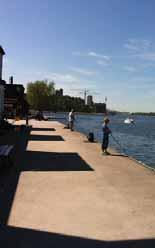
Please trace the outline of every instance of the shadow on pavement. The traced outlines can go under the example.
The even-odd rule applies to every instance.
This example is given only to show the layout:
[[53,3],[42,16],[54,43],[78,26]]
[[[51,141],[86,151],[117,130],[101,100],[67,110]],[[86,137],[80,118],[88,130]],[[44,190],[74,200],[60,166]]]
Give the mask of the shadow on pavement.
[[[53,153],[47,152],[29,151],[25,151],[29,140],[31,140],[32,136],[30,133],[32,129],[30,128],[26,128],[21,132],[14,132],[10,133],[8,140],[4,136],[4,140],[3,144],[15,144],[14,159],[14,166],[7,170],[1,171],[0,176],[0,224],[7,224],[11,209],[14,198],[18,184],[19,179],[21,171],[81,171],[94,171],[77,153]],[[36,135],[40,138],[41,135]],[[60,136],[53,136],[56,137],[62,137]],[[52,135],[48,137],[53,137]]]
[[123,157],[128,157],[128,155],[124,154],[114,154],[110,153],[110,156],[114,156]]
[[84,143],[88,143],[93,144],[94,143],[98,143],[98,141],[94,140],[93,142],[87,141],[89,140],[84,140]]
[[62,153],[50,152],[30,151],[26,151],[24,155],[24,160],[23,158],[22,167],[18,170],[25,171],[93,171],[93,169],[77,154],[79,153]]
[[58,247],[87,248],[142,248],[154,248],[155,246],[155,239],[144,239],[134,240],[106,241],[91,239],[89,238],[79,237],[67,235],[55,233],[46,232],[23,228],[7,226],[2,226],[0,230],[0,243],[2,247],[8,248],[12,247],[23,248],[27,247],[29,248],[33,248],[35,247],[40,248],[44,247],[47,248]]
[[56,129],[54,128],[34,128],[32,127],[31,131],[56,131]]
[[7,136],[5,139],[6,144],[10,144],[8,141],[9,141],[15,146],[14,151],[14,166],[9,169],[5,170],[0,173],[0,198],[1,202],[0,207],[0,223],[3,224],[7,224],[8,219],[16,190],[18,183],[20,173],[19,169],[22,164],[23,159],[23,155],[26,149],[30,132],[30,128],[26,128],[21,132],[13,132],[9,134],[9,137],[7,141]]
[[[80,156],[76,153],[52,153],[36,152],[26,151],[27,144],[30,136],[30,129],[26,129],[24,132],[16,134],[14,138],[13,145],[16,141],[15,150],[15,162],[14,166],[9,170],[5,171],[0,174],[0,221],[1,225],[0,232],[0,243],[1,247],[10,248],[10,247],[25,248],[25,247],[32,248],[36,247],[39,248],[46,247],[44,248],[58,247],[91,248],[95,247],[102,248],[155,248],[155,239],[128,240],[114,241],[108,241],[96,240],[88,238],[72,236],[63,234],[52,233],[41,231],[18,227],[7,226],[7,224],[15,194],[21,172],[25,170],[33,170],[50,171],[54,169],[60,170],[92,170],[90,166],[85,163]],[[7,145],[7,139],[5,139]]]
[[30,135],[29,140],[34,141],[65,141],[62,136],[56,135]]

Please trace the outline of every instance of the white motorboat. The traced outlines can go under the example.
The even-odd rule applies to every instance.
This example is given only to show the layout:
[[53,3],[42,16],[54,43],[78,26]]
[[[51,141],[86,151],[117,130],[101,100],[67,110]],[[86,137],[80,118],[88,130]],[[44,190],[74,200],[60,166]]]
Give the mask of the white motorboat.
[[129,124],[134,123],[134,119],[130,118],[126,118],[124,121],[125,124]]

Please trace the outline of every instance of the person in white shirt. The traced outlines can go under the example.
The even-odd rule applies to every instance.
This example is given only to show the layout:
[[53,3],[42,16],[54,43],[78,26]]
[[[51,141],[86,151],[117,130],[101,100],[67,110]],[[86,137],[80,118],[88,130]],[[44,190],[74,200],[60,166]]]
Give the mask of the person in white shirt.
[[75,114],[73,108],[69,114],[68,119],[69,117],[69,127],[71,131],[74,131],[73,127],[74,128]]

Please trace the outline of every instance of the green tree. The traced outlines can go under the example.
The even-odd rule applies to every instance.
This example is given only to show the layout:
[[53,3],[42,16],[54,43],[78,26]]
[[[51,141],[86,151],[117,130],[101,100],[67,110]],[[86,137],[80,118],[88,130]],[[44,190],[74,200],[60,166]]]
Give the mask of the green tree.
[[54,82],[48,82],[47,80],[43,80],[41,81],[37,81],[28,83],[27,88],[27,99],[31,107],[32,108],[36,110],[46,110],[50,109],[50,97],[54,94],[55,90],[54,86]]

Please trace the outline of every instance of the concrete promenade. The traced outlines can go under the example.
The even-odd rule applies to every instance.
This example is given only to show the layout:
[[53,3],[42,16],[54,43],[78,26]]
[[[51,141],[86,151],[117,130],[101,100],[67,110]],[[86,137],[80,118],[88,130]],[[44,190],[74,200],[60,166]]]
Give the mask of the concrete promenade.
[[[72,132],[64,127],[61,123],[54,121],[50,122],[46,121],[40,121],[30,120],[32,127],[22,159],[18,167],[20,167],[19,177],[17,186],[12,203],[7,224],[12,230],[21,232],[22,239],[19,247],[58,247],[59,241],[61,248],[65,242],[65,237],[71,241],[73,247],[88,247],[155,247],[155,172],[137,164],[137,163],[112,151],[112,156],[102,156],[99,144],[87,142],[85,136],[77,132]],[[136,246],[132,246],[133,240],[137,240]],[[26,238],[26,231],[31,233],[27,239]],[[37,239],[33,239],[38,232]],[[44,239],[44,246],[40,245]],[[25,234],[22,236],[23,229]],[[23,122],[17,122],[18,125]],[[31,239],[34,242],[32,246]],[[37,246],[33,246],[38,242]],[[47,233],[47,240],[45,237]]]

